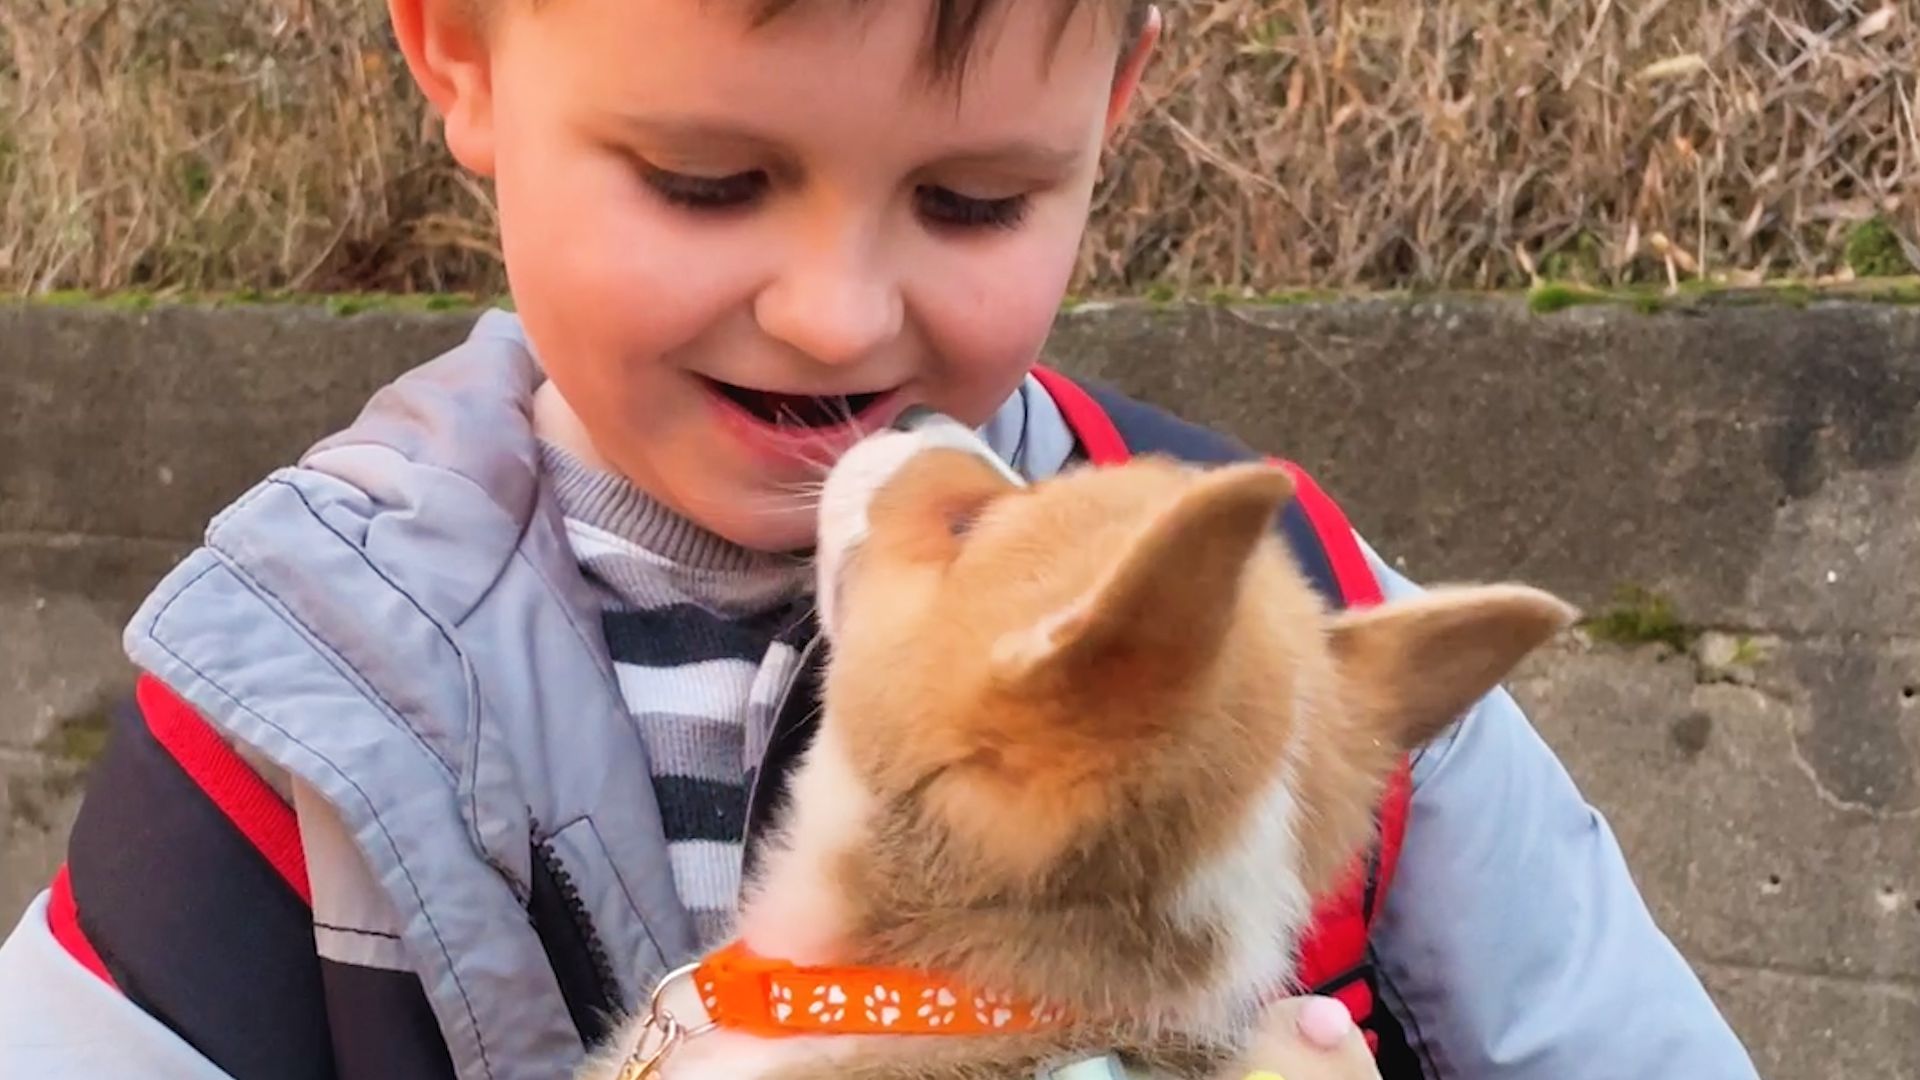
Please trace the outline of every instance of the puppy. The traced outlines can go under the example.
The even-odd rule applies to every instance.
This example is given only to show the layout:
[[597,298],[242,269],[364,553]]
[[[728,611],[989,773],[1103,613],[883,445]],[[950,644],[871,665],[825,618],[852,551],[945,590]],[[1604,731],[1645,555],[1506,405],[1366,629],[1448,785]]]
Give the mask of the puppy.
[[863,440],[827,476],[820,510],[817,595],[830,650],[819,733],[793,777],[786,821],[745,896],[738,943],[666,989],[657,1015],[637,1016],[582,1075],[885,1080],[1047,1076],[1069,1066],[1158,1079],[1240,1076],[1262,1031],[1263,1004],[1283,995],[1315,900],[1369,843],[1382,788],[1405,754],[1432,738],[1575,615],[1555,597],[1521,586],[1451,587],[1367,610],[1329,613],[1272,527],[1293,489],[1286,471],[1258,463],[1203,470],[1152,457],[1024,485],[961,425],[937,419]]

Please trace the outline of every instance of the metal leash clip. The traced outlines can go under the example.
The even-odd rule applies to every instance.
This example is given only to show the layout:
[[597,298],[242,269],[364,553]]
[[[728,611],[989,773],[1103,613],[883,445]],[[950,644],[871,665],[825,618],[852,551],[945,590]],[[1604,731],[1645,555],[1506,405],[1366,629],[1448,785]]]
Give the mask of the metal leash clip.
[[664,1007],[663,1001],[666,991],[675,981],[693,976],[699,964],[690,964],[666,974],[655,987],[649,999],[647,1019],[635,1048],[623,1064],[616,1080],[655,1080],[662,1075],[667,1061],[685,1040],[713,1031],[718,1025],[710,1021],[699,1028],[689,1028]]

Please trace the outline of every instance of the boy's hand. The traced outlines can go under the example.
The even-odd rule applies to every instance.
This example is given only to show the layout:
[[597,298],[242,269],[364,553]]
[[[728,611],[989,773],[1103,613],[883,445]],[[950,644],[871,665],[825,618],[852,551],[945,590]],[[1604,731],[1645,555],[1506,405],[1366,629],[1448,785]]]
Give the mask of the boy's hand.
[[1301,997],[1282,1000],[1269,1007],[1258,1037],[1238,1065],[1222,1074],[1219,1080],[1379,1080],[1380,1075],[1362,1034],[1344,1006],[1326,997]]

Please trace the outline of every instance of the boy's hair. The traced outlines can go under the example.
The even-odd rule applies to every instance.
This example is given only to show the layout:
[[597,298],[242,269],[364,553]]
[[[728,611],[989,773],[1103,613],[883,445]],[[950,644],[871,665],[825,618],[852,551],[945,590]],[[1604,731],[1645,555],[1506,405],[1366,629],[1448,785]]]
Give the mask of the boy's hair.
[[[964,71],[967,59],[983,26],[1002,3],[1013,3],[1019,0],[930,0],[926,57],[930,71],[936,78],[958,78]],[[1146,23],[1152,0],[1051,0],[1057,8],[1053,36],[1056,43],[1076,13],[1090,5],[1110,25],[1121,31],[1122,50],[1127,49]],[[762,25],[810,0],[754,0],[754,26]],[[850,8],[860,8],[876,0],[837,0]],[[900,0],[877,0],[896,4]]]
[[[931,73],[937,78],[957,79],[964,71],[968,55],[985,22],[1003,2],[1011,3],[1019,0],[931,0],[926,58]],[[1107,22],[1122,30],[1122,49],[1127,49],[1145,26],[1153,0],[1051,0],[1057,7],[1054,36],[1056,42],[1078,10],[1093,5]],[[750,0],[753,25],[760,26],[811,0]],[[484,20],[499,0],[468,0],[474,14]],[[850,9],[865,6],[875,0],[838,0]]]

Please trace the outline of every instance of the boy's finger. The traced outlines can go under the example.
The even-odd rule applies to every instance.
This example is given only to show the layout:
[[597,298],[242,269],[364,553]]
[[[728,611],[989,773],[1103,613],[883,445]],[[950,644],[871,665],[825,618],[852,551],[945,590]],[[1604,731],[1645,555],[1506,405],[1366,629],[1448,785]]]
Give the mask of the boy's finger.
[[1323,997],[1314,997],[1306,1000],[1301,1006],[1298,1019],[1298,1031],[1307,1042],[1318,1049],[1329,1050],[1337,1048],[1354,1030],[1355,1024],[1347,1008],[1334,999]]

